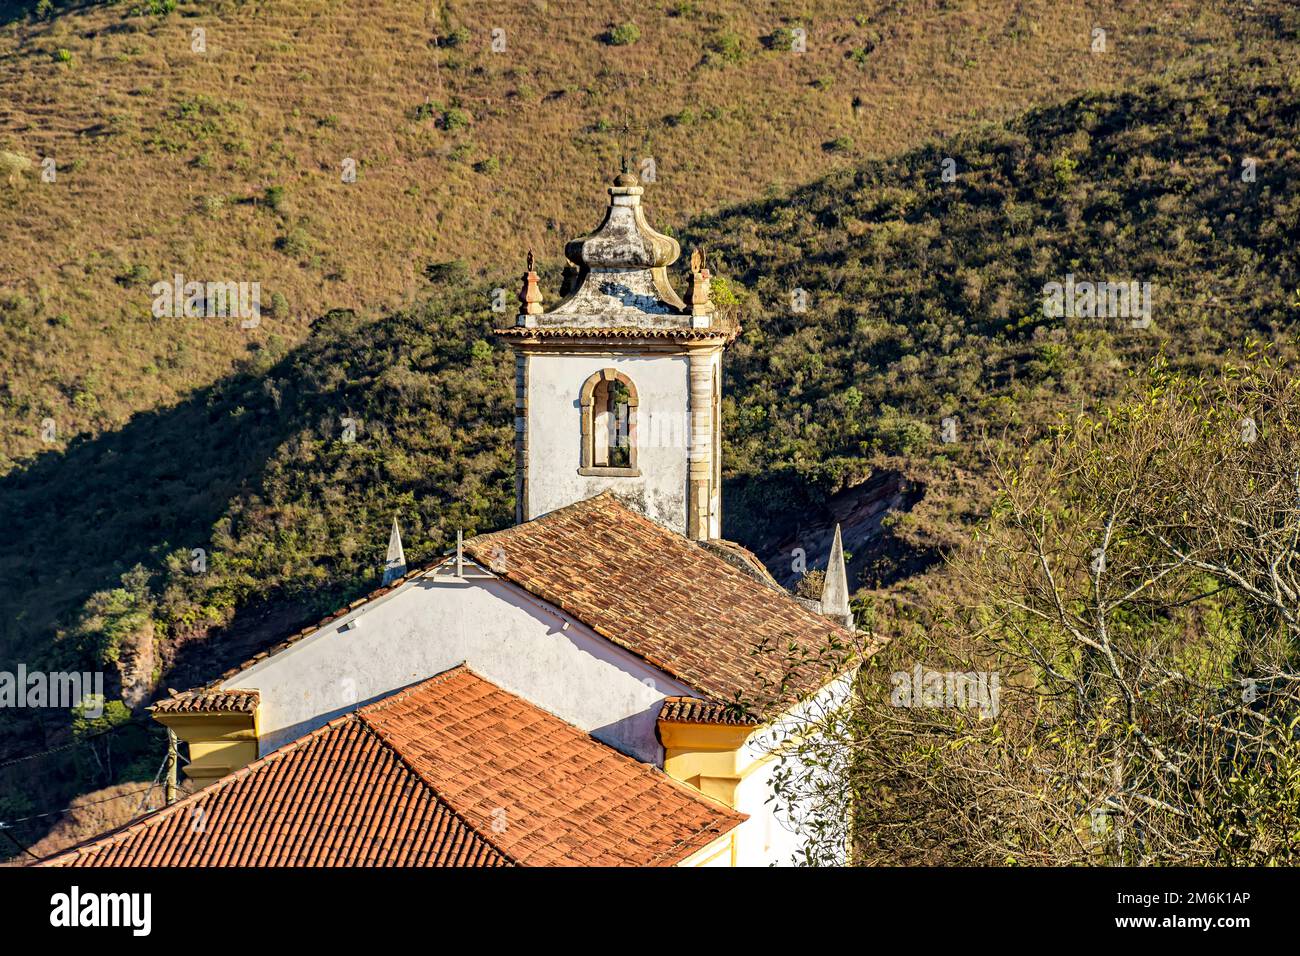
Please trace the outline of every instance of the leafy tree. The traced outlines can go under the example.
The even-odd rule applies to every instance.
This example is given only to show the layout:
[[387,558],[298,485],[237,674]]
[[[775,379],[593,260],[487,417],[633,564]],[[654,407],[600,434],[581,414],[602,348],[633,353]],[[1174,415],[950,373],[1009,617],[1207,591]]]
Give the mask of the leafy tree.
[[[1300,438],[1300,375],[1257,355],[1251,365],[1191,379],[1157,364],[1130,398],[1099,417],[1078,416],[1029,449],[994,456],[1000,494],[992,516],[951,563],[954,609],[927,636],[883,653],[862,673],[858,706],[816,716],[786,760],[835,772],[780,776],[786,803],[824,809],[808,824],[823,838],[811,861],[834,859],[847,832],[828,814],[855,805],[854,849],[863,862],[970,864],[1293,865],[1300,856],[1300,677],[1296,666],[1300,637],[1300,472],[1293,453]],[[981,675],[992,696],[975,700],[951,694],[956,675]],[[943,689],[943,696],[925,697],[916,684],[919,676]]]

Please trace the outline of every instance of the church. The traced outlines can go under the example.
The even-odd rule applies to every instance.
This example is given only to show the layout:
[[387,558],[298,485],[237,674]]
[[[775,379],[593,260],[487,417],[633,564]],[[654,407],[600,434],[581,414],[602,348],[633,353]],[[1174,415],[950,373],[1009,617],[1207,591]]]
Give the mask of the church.
[[680,244],[649,226],[637,177],[625,171],[612,182],[604,221],[591,235],[569,242],[562,300],[547,310],[530,254],[514,324],[497,331],[515,356],[516,523],[508,529],[472,537],[424,567],[406,570],[396,533],[383,586],[202,687],[154,703],[151,714],[187,745],[193,794],[42,862],[57,866],[753,866],[797,863],[806,839],[797,811],[772,795],[788,738],[815,712],[849,705],[864,652],[854,626],[838,528],[820,602],[787,593],[748,549],[722,539],[722,356],[740,329],[710,302],[710,272],[696,251],[684,300],[668,280]]

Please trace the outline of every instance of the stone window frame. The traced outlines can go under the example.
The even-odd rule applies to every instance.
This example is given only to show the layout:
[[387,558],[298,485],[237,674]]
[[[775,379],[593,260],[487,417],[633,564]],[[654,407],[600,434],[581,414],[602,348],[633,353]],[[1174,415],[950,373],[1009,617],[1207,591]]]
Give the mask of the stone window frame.
[[[638,394],[635,385],[627,375],[613,368],[604,368],[591,375],[584,383],[580,393],[581,425],[581,463],[578,470],[580,475],[612,477],[639,477],[641,473],[638,466],[637,427]],[[628,466],[595,466],[594,397],[596,387],[603,382],[617,382],[623,385],[629,392],[627,433],[628,443]]]

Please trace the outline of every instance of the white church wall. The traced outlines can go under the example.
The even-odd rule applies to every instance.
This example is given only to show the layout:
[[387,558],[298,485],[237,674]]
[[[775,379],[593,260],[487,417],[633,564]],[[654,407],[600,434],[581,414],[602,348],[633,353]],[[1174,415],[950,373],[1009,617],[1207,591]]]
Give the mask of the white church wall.
[[223,688],[255,689],[261,692],[259,755],[264,755],[348,711],[464,662],[483,677],[592,734],[596,738],[636,758],[662,766],[664,755],[656,734],[656,722],[663,697],[690,693],[689,689],[518,588],[467,562],[465,579],[456,578],[450,570],[416,579],[223,682]]
[[[788,866],[802,860],[807,837],[800,823],[812,812],[825,812],[824,808],[799,803],[790,807],[788,797],[769,802],[773,789],[773,778],[779,766],[806,780],[815,770],[805,765],[793,754],[786,756],[784,767],[772,748],[791,733],[802,736],[815,725],[818,716],[847,704],[851,698],[854,676],[850,673],[841,676],[768,727],[759,729],[749,738],[743,750],[742,762],[753,768],[741,781],[736,792],[736,810],[750,815],[737,832],[737,866]],[[848,861],[846,852],[836,862],[842,865]],[[846,805],[841,810],[846,815],[850,808]]]
[[[684,535],[686,528],[688,409],[688,358],[681,354],[650,354],[644,355],[598,354],[567,355],[548,353],[530,356],[528,374],[528,511],[524,518],[530,519],[607,490],[640,503],[638,509],[661,524]],[[583,383],[603,368],[615,368],[630,378],[638,395],[638,465],[641,477],[586,476],[578,474],[581,461],[581,412],[579,397]]]

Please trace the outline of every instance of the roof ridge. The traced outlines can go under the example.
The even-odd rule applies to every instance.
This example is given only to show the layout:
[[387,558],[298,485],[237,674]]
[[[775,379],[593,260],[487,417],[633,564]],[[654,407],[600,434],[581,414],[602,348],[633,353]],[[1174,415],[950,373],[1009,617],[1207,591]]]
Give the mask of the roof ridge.
[[362,720],[369,713],[381,710],[395,702],[408,696],[418,690],[432,684],[444,682],[459,672],[469,673],[486,680],[471,669],[466,661],[462,661],[434,674],[397,689],[373,701],[358,707],[355,712]]
[[[413,775],[438,804],[444,807],[458,821],[487,844],[505,860],[514,866],[524,866],[521,862],[499,845],[497,841],[482,831],[480,827],[474,824],[416,767],[404,755],[378,728],[368,722],[359,710],[354,712],[361,727],[376,740],[383,749],[394,757],[409,773]],[[458,666],[412,687],[423,686],[453,671],[461,669],[461,665]],[[405,693],[399,692],[367,706],[375,706]]]
[[[436,683],[456,672],[467,674],[486,684],[496,691],[522,702],[531,709],[545,714],[561,724],[576,736],[589,740],[618,757],[628,761],[637,768],[657,778],[667,779],[685,790],[693,796],[702,796],[725,807],[727,806],[697,789],[667,774],[656,766],[631,756],[600,740],[570,721],[537,704],[520,694],[514,693],[475,671],[466,664],[460,664],[377,702],[373,706],[390,701],[407,692]],[[363,720],[365,715],[358,711]]]
[[[658,534],[667,535],[680,540],[683,545],[696,547],[705,559],[739,581],[754,583],[754,579],[707,549],[700,546],[699,542],[666,528],[623,502],[612,490],[607,489],[596,494],[553,510],[521,524],[476,536],[465,541],[466,546],[476,541],[506,534],[561,513],[571,513],[606,498],[638,523]],[[787,591],[781,589],[776,593],[821,622],[823,618],[797,603]],[[824,619],[827,624],[851,636],[849,631],[829,619]]]
[[[831,629],[848,641],[856,636],[841,625],[806,608],[787,591],[768,587],[692,540],[668,529],[621,501],[613,491],[608,489],[589,497],[576,501],[514,526],[474,537],[465,542],[466,549],[482,547],[484,541],[503,540],[532,525],[544,523],[558,515],[580,514],[596,510],[598,505],[611,503],[635,523],[656,535],[669,536],[694,552],[714,569],[721,570],[720,579],[734,583],[761,587],[798,613],[805,623],[814,623]],[[495,573],[542,601],[563,611],[576,619],[593,632],[691,688],[706,700],[724,704],[735,704],[701,687],[665,658],[649,653],[598,623],[592,623],[562,595],[554,596],[545,594],[512,574],[507,563],[506,570]],[[786,631],[792,635],[796,629],[790,626]],[[836,667],[835,674],[840,673],[844,667]]]
[[[596,746],[618,760],[625,761],[633,772],[650,779],[667,782],[694,800],[712,805],[743,822],[749,815],[735,809],[698,789],[675,778],[656,766],[646,763],[620,751],[560,716],[505,688],[462,663],[429,678],[412,685],[356,712],[360,721],[420,779],[463,822],[515,865],[527,865],[501,847],[467,819],[449,798],[442,795],[433,782],[403,756],[399,748],[394,745],[380,728],[370,723],[363,712],[406,696],[415,691],[444,681],[453,676],[468,675],[485,684],[495,692],[503,694],[552,719],[567,732]],[[662,860],[687,841],[721,824],[714,820],[691,832],[651,859],[655,862]]]

